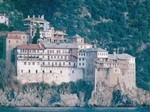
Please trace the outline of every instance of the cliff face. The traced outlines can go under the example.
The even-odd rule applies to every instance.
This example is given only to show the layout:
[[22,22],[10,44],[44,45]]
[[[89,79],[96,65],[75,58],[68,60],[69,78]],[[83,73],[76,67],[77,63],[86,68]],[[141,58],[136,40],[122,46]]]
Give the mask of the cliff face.
[[18,92],[13,90],[9,88],[6,89],[8,90],[2,91],[4,90],[0,90],[0,106],[54,106],[71,107],[78,106],[82,106],[85,104],[82,104],[82,97],[81,99],[76,95],[78,94],[62,94],[59,96],[54,96],[51,90],[47,90],[45,91],[41,94],[38,92],[34,90],[29,91],[25,93],[23,92]]
[[88,84],[85,81],[81,80],[76,81],[78,82],[63,83],[59,85],[51,85],[43,83],[28,84],[22,85],[19,84],[15,85],[11,85],[11,87],[0,88],[0,106],[84,106],[89,99],[91,95],[92,90],[92,86]]
[[[90,101],[88,98],[87,100],[86,92],[81,92],[83,91],[71,93],[71,91],[67,89],[67,92],[59,88],[59,90],[55,88],[49,86],[43,85],[37,85],[33,87],[29,86],[27,87],[23,87],[21,90],[17,88],[17,89],[8,88],[8,87],[4,89],[5,90],[0,89],[0,106],[51,106],[57,106],[68,107],[81,106],[79,107],[88,106],[115,106],[143,106],[150,105],[150,92],[142,90],[143,89],[134,88],[131,90],[129,90],[125,88],[120,86],[121,85],[117,85],[114,87],[110,87],[106,84],[102,82],[99,82],[97,86],[97,90],[93,91]],[[61,90],[61,92],[60,94],[58,91]]]
[[97,86],[97,90],[95,91],[93,91],[91,99],[89,101],[89,105],[92,106],[139,106],[150,105],[150,93],[149,91],[145,91],[141,89],[137,88],[133,88],[132,90],[128,90],[127,88],[123,87],[120,85],[119,84],[113,87],[109,87],[108,85],[103,82],[98,82]]

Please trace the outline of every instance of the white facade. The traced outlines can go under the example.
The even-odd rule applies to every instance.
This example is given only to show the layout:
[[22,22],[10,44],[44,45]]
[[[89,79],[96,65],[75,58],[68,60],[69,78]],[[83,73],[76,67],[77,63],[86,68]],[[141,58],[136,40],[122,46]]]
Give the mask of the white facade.
[[[72,40],[68,43],[64,42],[62,43],[57,41],[55,44],[55,36],[56,37],[60,39],[64,34],[61,32],[57,32],[52,29],[49,34],[42,34],[44,36],[48,35],[47,36],[47,38],[51,39],[53,38],[54,40],[48,41],[44,41],[40,42],[37,44],[31,44],[21,45],[17,47],[16,52],[16,56],[17,76],[18,80],[22,82],[23,83],[31,83],[40,82],[61,84],[63,82],[78,81],[76,80],[83,79],[94,84],[95,85],[95,89],[96,91],[96,86],[98,81],[103,81],[107,83],[109,85],[113,87],[113,86],[118,84],[118,83],[126,87],[127,88],[131,89],[136,86],[136,78],[135,57],[132,56],[128,54],[108,54],[108,51],[100,48],[92,48],[92,45],[84,42],[84,38],[83,38],[78,35],[73,36]],[[52,31],[54,35],[49,35],[52,34]],[[58,37],[56,36],[60,36],[60,38]],[[63,39],[65,39],[64,36]],[[61,36],[60,33],[62,34]]]
[[[61,84],[62,82],[66,82],[75,81],[79,79],[82,79],[83,77],[83,71],[84,70],[73,67],[67,67],[68,63],[64,63],[67,65],[63,67],[55,66],[55,64],[52,68],[51,64],[49,66],[48,63],[52,63],[54,62],[49,61],[44,67],[43,62],[35,61],[27,61],[21,62],[23,61],[18,61],[17,64],[18,71],[17,71],[19,75],[18,76],[18,80],[19,80],[23,83],[43,82],[47,83],[51,83],[55,82],[57,84]],[[56,62],[55,60],[54,64]],[[26,65],[23,64],[26,63]],[[59,63],[58,61],[57,63]]]
[[77,61],[78,47],[75,43],[75,45],[69,44],[62,44],[50,43],[46,43],[42,45],[39,43],[40,44],[36,44],[24,45],[18,46],[17,51],[17,68],[18,80],[19,80],[23,83],[43,82],[50,83],[54,82],[57,84],[59,84],[63,82],[77,81],[79,79],[83,79],[83,74],[84,72],[82,68],[78,68],[77,65]]
[[9,18],[4,14],[0,14],[0,23],[2,23],[8,25],[9,25]]
[[45,32],[49,31],[50,27],[50,23],[44,19],[44,15],[36,17],[35,16],[34,14],[33,17],[28,16],[28,18],[24,19],[24,26],[25,30],[29,35],[32,39],[35,35],[37,28],[38,26],[40,29],[40,31],[47,31]]

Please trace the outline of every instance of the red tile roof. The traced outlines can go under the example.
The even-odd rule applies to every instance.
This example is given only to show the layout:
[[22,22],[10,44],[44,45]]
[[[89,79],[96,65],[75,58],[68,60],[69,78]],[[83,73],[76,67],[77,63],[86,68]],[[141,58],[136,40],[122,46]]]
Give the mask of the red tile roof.
[[11,36],[7,37],[7,39],[22,39],[20,37],[14,36]]
[[23,44],[25,45],[21,45],[16,48],[23,49],[43,49],[45,48],[41,45],[37,44]]
[[0,16],[5,16],[5,15],[0,13]]
[[13,32],[9,32],[9,34],[17,34],[28,35],[24,32],[20,31],[11,31]]

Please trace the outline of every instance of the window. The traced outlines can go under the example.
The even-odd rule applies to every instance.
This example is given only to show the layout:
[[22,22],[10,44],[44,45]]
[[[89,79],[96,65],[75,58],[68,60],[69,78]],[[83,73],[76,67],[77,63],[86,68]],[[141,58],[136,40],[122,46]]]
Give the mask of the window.
[[43,74],[45,72],[43,69]]
[[27,71],[30,73],[30,70]]
[[31,62],[28,62],[28,65],[31,65]]
[[71,65],[71,62],[69,62],[69,65]]
[[78,64],[81,65],[81,63]]
[[35,62],[32,62],[32,65],[35,65]]
[[52,66],[54,66],[54,63],[52,61]]
[[15,42],[18,43],[18,40]]
[[84,66],[84,63],[81,64]]
[[45,65],[45,62],[43,62],[43,65]]
[[50,72],[51,73],[52,73],[51,69]]
[[36,73],[38,73],[38,70],[36,70]]
[[84,61],[84,58],[81,59]]
[[21,70],[21,73],[23,73],[23,70]]
[[24,65],[26,65],[26,62],[24,62]]
[[10,39],[9,42],[10,44]]
[[59,72],[62,73],[62,71]]
[[74,70],[71,72],[74,73]]

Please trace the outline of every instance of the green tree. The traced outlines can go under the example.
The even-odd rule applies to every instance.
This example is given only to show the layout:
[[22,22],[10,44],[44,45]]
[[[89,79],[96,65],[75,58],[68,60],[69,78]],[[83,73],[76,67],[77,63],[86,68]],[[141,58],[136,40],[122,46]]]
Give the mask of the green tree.
[[0,31],[8,31],[9,30],[8,26],[4,24],[0,24]]
[[33,38],[32,42],[33,44],[37,44],[37,42],[40,37],[40,30],[38,25],[37,24],[37,29],[34,37]]
[[7,85],[11,84],[12,80],[13,82],[14,77],[16,74],[15,68],[13,64],[9,62],[2,60],[0,60],[0,86],[2,87],[9,86]]

